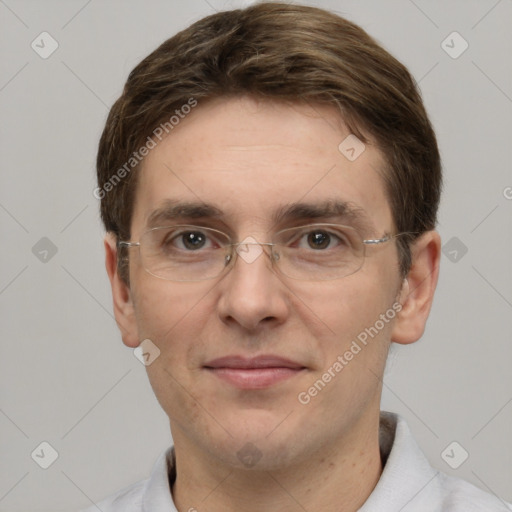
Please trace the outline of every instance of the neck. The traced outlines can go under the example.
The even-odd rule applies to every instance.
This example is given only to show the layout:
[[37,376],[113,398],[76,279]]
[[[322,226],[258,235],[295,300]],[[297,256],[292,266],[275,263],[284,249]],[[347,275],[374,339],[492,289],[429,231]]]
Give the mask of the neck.
[[179,435],[174,435],[177,475],[173,490],[173,496],[177,509],[181,512],[197,511],[220,512],[254,512],[264,510],[270,512],[303,512],[307,510],[333,510],[347,512],[355,512],[362,506],[375,487],[382,472],[382,466],[379,447],[379,428],[378,417],[364,430],[356,428],[352,430],[353,434],[329,445],[324,445],[311,456],[293,466],[264,470],[234,468],[205,453]]

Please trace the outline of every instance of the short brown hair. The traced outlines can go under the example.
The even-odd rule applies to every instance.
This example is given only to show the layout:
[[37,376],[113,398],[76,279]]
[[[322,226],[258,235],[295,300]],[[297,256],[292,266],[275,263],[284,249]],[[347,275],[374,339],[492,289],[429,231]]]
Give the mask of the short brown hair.
[[[101,193],[101,216],[106,230],[115,234],[118,240],[129,240],[136,185],[137,164],[130,173],[126,166],[136,151],[152,138],[155,128],[192,99],[197,102],[211,98],[250,94],[264,99],[337,105],[345,123],[363,142],[368,142],[363,132],[371,135],[384,157],[387,165],[383,173],[396,231],[416,233],[410,237],[398,237],[401,273],[408,273],[411,259],[409,243],[422,233],[435,227],[441,187],[441,164],[436,139],[415,82],[407,69],[358,26],[330,12],[315,7],[266,2],[242,9],[220,12],[201,19],[163,43],[131,71],[120,97],[111,108],[99,145],[97,160],[98,189]],[[119,258],[119,274],[128,284],[127,255]],[[120,179],[112,182],[115,172]]]

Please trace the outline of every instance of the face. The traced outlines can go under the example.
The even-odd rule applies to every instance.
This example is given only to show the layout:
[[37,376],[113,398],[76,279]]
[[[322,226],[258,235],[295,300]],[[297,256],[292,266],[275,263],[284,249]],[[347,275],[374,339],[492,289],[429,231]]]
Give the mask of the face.
[[[160,355],[147,369],[154,392],[169,417],[175,446],[186,446],[240,467],[244,455],[258,459],[258,468],[276,468],[307,457],[325,447],[334,450],[363,431],[378,415],[382,375],[397,313],[396,303],[401,287],[395,240],[381,244],[368,246],[363,266],[354,274],[335,280],[307,281],[288,278],[275,271],[266,252],[251,261],[239,257],[229,272],[217,278],[198,282],[172,282],[156,278],[143,269],[138,249],[130,249],[130,287],[127,291],[133,318],[124,322],[123,340],[132,347],[148,338],[160,349]],[[201,104],[146,156],[139,178],[130,239],[138,241],[154,212],[170,201],[208,203],[220,212],[214,217],[180,217],[166,221],[210,227],[228,233],[236,243],[248,237],[266,243],[276,231],[292,226],[323,222],[355,225],[364,239],[376,239],[394,231],[392,217],[380,172],[385,162],[370,140],[358,158],[351,162],[337,147],[350,134],[334,109],[320,106],[285,105],[246,98],[220,99]],[[330,200],[349,204],[357,213],[349,217],[331,213],[319,218],[275,218],[277,213],[296,203],[319,205]]]

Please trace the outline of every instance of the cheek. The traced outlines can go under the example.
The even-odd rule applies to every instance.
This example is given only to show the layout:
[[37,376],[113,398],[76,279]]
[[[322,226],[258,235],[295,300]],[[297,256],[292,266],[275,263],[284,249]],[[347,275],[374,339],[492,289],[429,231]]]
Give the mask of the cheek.
[[303,390],[311,399],[312,410],[322,410],[334,424],[339,424],[336,415],[341,411],[358,411],[376,397],[380,386],[380,379],[383,372],[390,343],[391,331],[396,312],[393,308],[395,301],[396,276],[391,272],[387,275],[383,270],[378,281],[373,274],[362,272],[322,286],[322,292],[305,297],[305,302],[314,306],[315,313],[322,319],[316,332],[312,331],[316,341],[315,351],[321,355],[318,359],[320,365]]
[[157,280],[149,276],[153,280],[144,283],[144,294],[138,294],[136,309],[139,331],[141,339],[148,338],[158,347],[160,354],[146,369],[150,383],[159,403],[176,425],[185,428],[188,423],[198,421],[204,413],[200,408],[201,397],[197,395],[198,366],[201,354],[205,353],[205,342],[201,336],[204,324],[209,316],[206,311],[210,306],[208,302],[208,289],[202,289],[203,285],[198,285],[201,289]]
[[183,331],[190,329],[194,326],[199,327],[202,323],[202,319],[206,319],[205,308],[208,303],[208,285],[204,283],[196,283],[193,287],[188,283],[171,282],[159,279],[143,272],[134,284],[134,303],[137,322],[139,329],[139,335],[150,339],[155,343],[163,348],[177,338],[183,338]]
[[381,326],[380,315],[385,314],[392,306],[395,301],[396,277],[392,271],[382,271],[378,277],[360,270],[359,272],[339,280],[317,283],[295,290],[296,294],[300,299],[295,307],[303,309],[302,315],[308,315],[311,320],[310,324],[312,332],[317,339],[329,339],[332,348],[339,350],[366,329],[372,327],[378,321],[379,332],[389,334],[393,310],[386,318],[385,326]]
[[135,308],[140,339],[150,339],[158,348],[160,352],[158,357],[147,369],[148,377],[156,395],[163,408],[171,415],[174,411],[184,411],[193,416],[197,415],[196,402],[186,395],[194,390],[194,382],[198,376],[199,367],[206,351],[206,343],[202,337],[207,322],[211,315],[211,306],[208,292],[211,285],[199,284],[193,286],[167,282],[147,276],[151,278],[140,284],[139,289],[145,293],[138,293]]
[[334,429],[341,428],[340,422],[350,422],[373,401],[378,401],[381,387],[381,379],[385,365],[390,342],[391,329],[396,312],[393,308],[394,298],[391,293],[382,293],[376,288],[372,294],[359,292],[367,288],[352,289],[347,286],[346,290],[332,289],[323,295],[321,304],[322,318],[332,331],[328,336],[318,337],[316,351],[321,354],[321,364],[301,390],[302,403],[308,399],[307,409],[314,421],[321,421],[322,425],[330,424]]
[[344,376],[351,387],[369,384],[373,385],[380,375],[385,364],[389,347],[392,328],[396,314],[396,276],[394,271],[382,269],[378,276],[371,272],[366,273],[362,270],[357,277],[353,276],[354,286],[350,286],[350,280],[347,284],[346,288],[339,293],[343,296],[339,312],[331,306],[330,313],[331,320],[335,326],[338,341],[331,348],[333,352],[331,357],[341,355],[347,363],[343,370]]
[[215,424],[211,424],[205,416],[204,404],[204,397],[196,391],[193,378],[189,380],[185,372],[181,371],[182,365],[174,362],[179,356],[167,353],[161,355],[147,370],[149,381],[158,402],[169,418],[172,428],[179,428],[183,431],[190,433],[191,425],[200,430],[207,439],[217,437],[223,433],[215,431]]

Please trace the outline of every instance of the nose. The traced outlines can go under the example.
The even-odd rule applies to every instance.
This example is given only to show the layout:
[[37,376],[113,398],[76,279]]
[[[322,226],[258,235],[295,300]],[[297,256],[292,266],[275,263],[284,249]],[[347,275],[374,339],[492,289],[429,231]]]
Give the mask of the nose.
[[238,324],[247,331],[256,331],[265,325],[272,324],[278,325],[284,322],[289,312],[289,303],[286,297],[286,288],[277,274],[272,269],[270,244],[259,244],[253,237],[249,237],[234,246],[232,268],[222,280],[218,305],[218,314],[224,323]]

